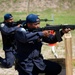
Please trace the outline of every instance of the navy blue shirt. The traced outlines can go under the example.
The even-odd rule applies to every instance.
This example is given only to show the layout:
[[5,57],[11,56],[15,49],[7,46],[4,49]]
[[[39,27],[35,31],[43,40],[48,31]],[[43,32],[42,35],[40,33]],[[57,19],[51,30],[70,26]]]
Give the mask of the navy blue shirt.
[[6,23],[2,23],[0,26],[2,38],[3,44],[3,50],[7,51],[11,51],[10,50],[14,43],[14,34],[15,30],[19,27],[15,26],[13,28],[10,24],[10,26]]
[[17,44],[17,57],[19,64],[23,70],[28,71],[32,71],[34,64],[39,68],[39,69],[44,70],[46,65],[44,64],[43,59],[43,55],[42,57],[41,53],[42,42],[50,43],[54,43],[58,41],[57,40],[56,35],[50,35],[50,36],[46,38],[45,36],[44,38],[44,35],[41,31],[37,32],[31,32],[23,28],[18,28],[16,31],[15,36]]

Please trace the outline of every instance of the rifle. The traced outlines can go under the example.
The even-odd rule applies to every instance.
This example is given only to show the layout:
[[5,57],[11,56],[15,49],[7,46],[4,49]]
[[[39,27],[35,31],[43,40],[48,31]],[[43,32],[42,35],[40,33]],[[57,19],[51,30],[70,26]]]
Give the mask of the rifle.
[[46,21],[44,22],[50,21],[54,21],[52,20],[44,19],[40,19],[40,21]]
[[[19,24],[25,24],[26,20],[22,20],[20,19],[19,21],[13,22],[14,27],[15,26]],[[44,19],[40,19],[41,23],[43,21],[47,22],[48,21],[54,21],[52,20]]]
[[69,29],[74,30],[75,29],[75,25],[57,25],[51,26],[53,25],[46,24],[46,26],[41,28],[36,28],[38,29],[32,30],[35,32],[47,30],[54,30],[56,33],[56,35],[58,42],[62,41],[61,34],[60,33],[61,28],[62,29],[71,28]]
[[[53,21],[55,20],[50,20],[46,18],[44,19],[40,19],[40,21],[45,21],[45,22],[49,21]],[[39,16],[41,15],[36,15]]]
[[[13,24],[11,25],[16,26],[19,24],[21,24],[21,27],[24,27],[26,23],[26,20],[22,20],[20,19],[19,21],[13,22]],[[50,21],[54,21],[52,20],[44,19],[40,19],[40,22],[45,21],[45,22]]]
[[[21,20],[21,19],[17,21],[12,23],[12,26],[16,26],[20,24],[22,25],[22,28],[25,23],[25,20]],[[0,22],[1,25],[3,22]]]
[[[23,24],[21,26],[23,27],[25,23],[26,25],[26,20],[21,20],[20,18],[20,20],[13,22],[13,26],[17,26],[19,24]],[[54,21],[52,20],[44,19],[40,19],[41,23],[43,21],[47,22],[48,21]],[[1,21],[0,24],[2,23]]]
[[25,20],[21,20],[21,18],[19,21],[13,22],[13,26],[17,26],[17,25],[21,24],[23,28],[24,23],[25,25]]

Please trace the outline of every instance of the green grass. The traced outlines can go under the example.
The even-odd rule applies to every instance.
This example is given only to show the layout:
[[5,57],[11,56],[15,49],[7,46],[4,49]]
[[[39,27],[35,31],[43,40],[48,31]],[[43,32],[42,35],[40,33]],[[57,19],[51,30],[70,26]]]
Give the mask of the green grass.
[[58,25],[63,24],[75,24],[75,10],[70,10],[72,9],[68,10],[60,10],[62,11],[56,10],[56,11],[51,9],[47,9],[47,10],[40,12],[28,12],[30,13],[24,12],[1,12],[0,15],[0,22],[4,21],[3,20],[3,18],[4,14],[9,13],[10,13],[14,16],[14,20],[17,21],[20,19],[25,20],[25,19],[28,13],[29,14],[33,13],[39,15],[39,18],[44,19],[44,18],[47,19],[52,20],[53,18],[54,21],[41,22],[41,26],[45,26],[47,23],[50,24]]
[[[51,9],[47,9],[47,10],[40,12],[31,12],[28,14],[33,13],[41,16],[38,16],[43,19],[46,18],[50,20],[53,19],[54,17],[54,21],[53,22],[49,21],[51,22],[48,21],[47,23],[52,24],[75,24],[75,9],[74,11],[70,10],[64,11],[54,11]],[[16,21],[20,19],[25,19],[27,15],[27,13],[25,12],[12,12],[11,11],[12,15],[14,16],[14,18]],[[1,11],[0,16],[0,22],[4,20],[3,19],[4,14],[9,13],[11,12],[7,12],[2,13]],[[43,22],[43,24],[46,24],[46,22]],[[53,14],[53,18],[52,17]]]
[[[42,18],[45,18],[52,19],[52,14],[54,17],[54,22],[51,23],[55,24],[75,24],[75,11],[72,12],[68,10],[69,11],[59,11],[61,12],[58,11],[54,12],[50,10],[51,11],[48,10],[46,11],[43,13],[42,12],[42,16],[41,14]],[[49,23],[49,22],[48,21],[48,23]]]
[[45,26],[47,24],[52,24],[56,25],[65,24],[75,24],[75,10],[70,10],[72,9],[68,10],[60,10],[62,11],[56,10],[56,11],[51,9],[47,9],[47,10],[40,12],[28,12],[30,13],[24,12],[1,12],[0,15],[0,22],[4,21],[3,20],[3,18],[4,14],[9,13],[10,13],[14,16],[14,20],[17,21],[20,19],[25,20],[25,19],[28,13],[29,14],[33,13],[39,15],[39,18],[44,19],[44,18],[47,19],[52,20],[53,18],[54,21],[41,22],[41,26]]

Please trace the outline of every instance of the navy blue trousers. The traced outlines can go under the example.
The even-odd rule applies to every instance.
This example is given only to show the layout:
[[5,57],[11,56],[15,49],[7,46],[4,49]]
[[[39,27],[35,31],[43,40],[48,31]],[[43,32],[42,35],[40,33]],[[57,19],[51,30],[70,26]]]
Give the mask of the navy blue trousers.
[[15,59],[15,57],[14,52],[10,51],[6,51],[5,54],[5,58],[3,58],[5,59],[1,58],[1,63],[3,67],[7,68],[11,68],[13,66]]
[[46,65],[46,66],[45,70],[42,71],[35,66],[34,67],[32,72],[28,72],[30,73],[24,71],[18,66],[19,69],[18,70],[19,75],[38,75],[40,73],[45,73],[45,75],[57,75],[61,72],[62,68],[58,63],[47,60],[44,60],[44,62]]

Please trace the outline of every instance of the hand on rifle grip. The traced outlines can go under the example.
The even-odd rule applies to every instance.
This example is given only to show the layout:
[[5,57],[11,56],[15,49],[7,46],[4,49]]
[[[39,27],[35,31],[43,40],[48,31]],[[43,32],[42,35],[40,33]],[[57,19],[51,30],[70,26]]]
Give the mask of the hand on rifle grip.
[[67,33],[72,30],[69,28],[65,28],[67,29],[62,29],[63,34],[64,33]]
[[50,30],[45,30],[43,31],[44,37],[49,37],[50,33]]
[[20,27],[21,25],[22,24],[18,24],[17,27]]

